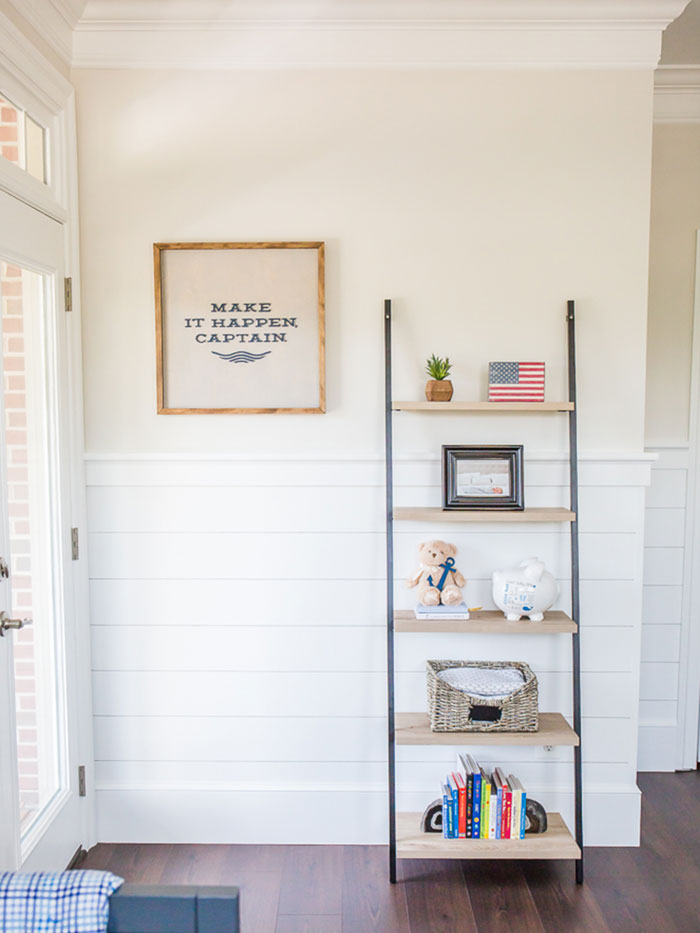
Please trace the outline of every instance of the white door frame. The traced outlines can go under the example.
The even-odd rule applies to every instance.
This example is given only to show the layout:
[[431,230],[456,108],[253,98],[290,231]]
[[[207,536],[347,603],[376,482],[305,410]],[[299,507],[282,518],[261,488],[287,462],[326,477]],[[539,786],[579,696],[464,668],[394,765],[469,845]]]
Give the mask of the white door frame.
[[682,603],[678,703],[679,728],[676,766],[678,770],[696,769],[698,763],[699,751],[698,731],[700,722],[700,229],[696,233],[696,255],[689,421],[689,447],[686,504],[686,522],[684,546],[683,593]]
[[[19,105],[32,112],[49,131],[51,142],[48,159],[49,183],[45,185],[0,157],[0,189],[63,224],[65,274],[72,279],[73,310],[66,318],[66,333],[64,377],[61,393],[64,406],[62,421],[68,432],[63,448],[68,453],[69,463],[63,465],[69,488],[70,512],[69,527],[79,528],[81,551],[79,560],[70,562],[69,577],[75,637],[65,649],[73,652],[70,666],[76,674],[74,688],[77,710],[75,733],[69,737],[74,751],[74,759],[86,767],[86,794],[81,807],[81,837],[86,848],[94,844],[94,762],[92,738],[92,708],[86,514],[84,462],[82,367],[78,220],[78,190],[74,91],[71,85],[37,50],[6,16],[0,13],[0,87]],[[24,866],[28,869],[66,867],[53,861],[59,854],[43,851],[38,844],[36,859],[30,855]]]

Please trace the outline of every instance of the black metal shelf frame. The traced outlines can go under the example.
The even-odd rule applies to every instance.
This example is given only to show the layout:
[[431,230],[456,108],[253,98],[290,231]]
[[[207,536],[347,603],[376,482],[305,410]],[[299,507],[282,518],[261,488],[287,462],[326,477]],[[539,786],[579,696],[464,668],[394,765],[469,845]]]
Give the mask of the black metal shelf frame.
[[[577,624],[576,630],[572,635],[572,662],[573,728],[579,738],[579,743],[574,749],[575,838],[581,854],[575,863],[576,883],[583,883],[583,826],[581,725],[579,556],[578,517],[578,463],[575,322],[575,302],[571,299],[567,303],[568,378],[569,400],[574,404],[568,415],[570,508],[576,517],[570,523],[571,583],[572,618]],[[394,580],[393,425],[392,368],[392,304],[390,299],[385,299],[384,305],[385,393],[386,533],[386,552],[387,666],[388,728],[389,882],[397,883],[396,812],[395,674],[394,657]]]

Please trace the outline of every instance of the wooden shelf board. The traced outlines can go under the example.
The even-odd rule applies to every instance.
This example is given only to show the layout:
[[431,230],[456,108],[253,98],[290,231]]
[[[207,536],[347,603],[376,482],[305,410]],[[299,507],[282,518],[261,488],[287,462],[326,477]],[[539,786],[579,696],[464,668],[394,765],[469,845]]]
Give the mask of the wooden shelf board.
[[433,732],[430,728],[428,714],[423,712],[397,712],[395,716],[395,740],[397,745],[444,745],[541,746],[578,746],[579,738],[561,713],[539,713],[540,729],[536,732],[493,732],[489,733],[477,732]]
[[440,834],[420,832],[421,813],[397,813],[397,858],[417,859],[578,859],[582,856],[580,850],[559,813],[548,813],[548,828],[545,833],[528,835],[523,839],[509,840],[446,839]]
[[436,412],[463,411],[489,413],[512,412],[566,412],[574,410],[574,403],[566,401],[554,402],[499,402],[479,401],[475,402],[454,400],[446,402],[412,401],[393,401],[392,406],[393,411]]
[[401,610],[394,613],[394,632],[429,633],[433,632],[450,633],[524,634],[540,634],[575,633],[579,628],[563,611],[549,611],[542,622],[534,622],[524,619],[517,622],[508,621],[499,610],[478,610],[470,612],[470,620],[417,620],[412,610]]
[[399,521],[442,522],[489,522],[502,523],[525,522],[573,522],[576,517],[574,512],[564,508],[543,507],[520,510],[445,510],[434,507],[395,507],[394,512],[394,519]]

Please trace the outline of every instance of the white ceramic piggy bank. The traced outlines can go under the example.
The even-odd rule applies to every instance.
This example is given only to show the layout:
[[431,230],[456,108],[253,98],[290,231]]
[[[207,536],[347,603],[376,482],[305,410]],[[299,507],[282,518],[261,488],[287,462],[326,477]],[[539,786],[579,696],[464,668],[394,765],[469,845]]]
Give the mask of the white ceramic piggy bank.
[[493,572],[493,598],[498,608],[502,610],[509,621],[518,621],[525,615],[532,621],[542,621],[544,612],[551,607],[558,597],[559,589],[557,581],[545,568],[544,562],[536,558],[527,558],[516,568],[504,571]]

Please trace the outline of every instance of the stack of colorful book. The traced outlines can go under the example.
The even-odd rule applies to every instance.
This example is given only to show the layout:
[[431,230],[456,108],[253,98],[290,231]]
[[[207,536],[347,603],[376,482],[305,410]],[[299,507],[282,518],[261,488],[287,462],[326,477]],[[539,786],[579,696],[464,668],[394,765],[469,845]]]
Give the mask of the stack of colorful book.
[[478,764],[470,754],[459,754],[455,771],[447,775],[442,791],[443,809],[443,837],[448,838],[496,839],[524,839],[526,822],[526,793],[520,780],[512,774],[506,776],[499,767],[490,773]]

